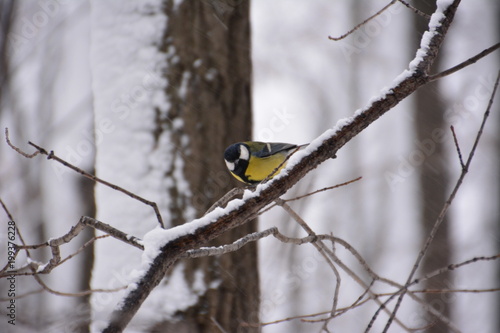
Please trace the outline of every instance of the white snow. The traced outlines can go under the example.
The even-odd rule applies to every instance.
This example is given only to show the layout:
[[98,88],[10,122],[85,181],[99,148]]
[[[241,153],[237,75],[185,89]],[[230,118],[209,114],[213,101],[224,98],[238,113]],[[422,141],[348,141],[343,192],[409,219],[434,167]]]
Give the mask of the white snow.
[[[168,62],[175,62],[178,58],[175,47],[168,47],[166,54],[159,50],[167,22],[161,0],[138,1],[92,1],[91,42],[91,58],[96,127],[106,122],[108,126],[103,129],[99,143],[96,147],[96,168],[98,176],[146,199],[157,203],[167,228],[170,219],[168,207],[171,203],[167,194],[173,185],[189,199],[189,187],[183,173],[183,162],[178,153],[183,147],[174,147],[167,132],[155,137],[157,110],[161,113],[162,119],[168,119],[170,104],[165,94],[166,81],[164,74]],[[153,209],[129,197],[98,184],[96,188],[97,218],[116,227],[130,235],[142,238],[144,234],[158,226]],[[115,287],[126,285],[130,291],[134,286],[133,282],[146,271],[141,268],[141,252],[129,246],[107,239],[96,243],[96,259],[91,286],[95,288],[107,288],[112,280]],[[93,295],[93,300],[101,305],[93,309],[94,330],[98,329],[100,322],[105,320],[126,291],[109,295],[105,302],[98,302],[100,295]],[[146,301],[131,324],[131,329],[155,312],[156,308]],[[155,294],[165,294],[164,288],[176,290],[178,281],[174,278],[158,287],[150,297],[155,300]],[[154,249],[148,244],[156,241],[153,232],[143,240],[146,249],[144,253],[154,255]],[[190,73],[186,72],[179,94],[185,96]],[[186,219],[194,218],[194,207],[188,207],[184,213]],[[182,130],[183,122],[177,118],[172,124],[174,130]],[[173,177],[165,177],[165,172],[174,167]],[[197,298],[195,291],[188,301],[192,302]],[[153,318],[161,320],[161,312]],[[171,303],[172,308],[178,304]]]
[[47,261],[47,263],[39,265],[36,271],[37,273],[41,272],[47,267],[48,263]]
[[192,233],[202,227],[208,225],[227,213],[236,209],[242,205],[247,198],[258,195],[258,191],[257,193],[247,190],[244,193],[244,199],[235,199],[229,202],[225,208],[218,207],[208,214],[200,218],[172,228],[164,229],[158,227],[146,233],[143,239],[143,242],[145,249],[142,255],[142,265],[143,269],[147,269],[147,266],[151,264],[155,257],[160,253],[160,249],[170,241]]

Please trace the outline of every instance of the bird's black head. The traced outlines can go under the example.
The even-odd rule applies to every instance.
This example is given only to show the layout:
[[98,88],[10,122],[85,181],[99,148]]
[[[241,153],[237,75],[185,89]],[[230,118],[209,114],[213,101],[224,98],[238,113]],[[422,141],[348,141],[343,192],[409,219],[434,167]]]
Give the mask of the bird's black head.
[[231,145],[225,150],[224,155],[225,162],[226,161],[232,163],[233,163],[239,159],[240,155],[240,147],[241,143],[236,143]]
[[249,163],[250,155],[250,148],[246,144],[242,143],[235,143],[230,146],[225,150],[224,157],[226,165],[230,172],[237,176],[244,182],[250,182],[245,174],[245,173]]

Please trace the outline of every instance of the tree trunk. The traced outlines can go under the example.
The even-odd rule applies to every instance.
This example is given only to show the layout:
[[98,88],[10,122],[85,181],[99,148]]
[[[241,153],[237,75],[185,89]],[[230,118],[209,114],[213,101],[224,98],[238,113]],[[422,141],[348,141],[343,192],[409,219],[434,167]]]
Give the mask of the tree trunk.
[[[441,97],[440,82],[436,81],[428,84],[416,91],[415,96],[416,110],[415,117],[416,141],[415,156],[420,156],[413,161],[419,165],[419,186],[422,232],[424,241],[430,232],[448,195],[449,176],[445,150],[443,143],[443,137],[450,138],[443,118],[445,107]],[[451,263],[451,244],[449,232],[449,218],[445,217],[421,265],[421,270],[426,273],[445,266]],[[429,305],[433,307],[447,317],[450,317],[450,300],[446,294],[435,293],[426,294],[425,298]],[[451,273],[447,272],[427,281],[425,287],[429,289],[447,289],[452,287]],[[424,12],[433,13],[436,5],[434,0],[414,1],[415,6]],[[427,30],[428,22],[419,16],[416,16],[415,26],[418,34],[414,36],[416,41],[420,41],[422,33]],[[432,323],[436,321],[436,325],[432,325],[425,331],[431,333],[441,333],[447,331],[447,327],[432,317],[428,317],[427,322]],[[434,63],[434,68],[439,68],[439,56]]]
[[[223,160],[223,151],[233,142],[251,139],[251,79],[249,2],[203,1],[150,1],[147,5],[142,2],[107,2],[95,0],[92,4],[92,57],[96,134],[96,175],[159,204],[166,229],[187,222],[203,215],[207,209],[236,184],[231,178]],[[248,322],[258,322],[259,286],[256,244],[249,244],[237,252],[219,257],[179,261],[143,303],[129,328],[145,332],[217,332],[260,331],[244,326]],[[151,208],[96,184],[97,218],[139,238],[158,225]],[[111,241],[97,243],[92,288],[114,288],[128,284],[133,271],[141,268],[141,255],[136,249]],[[124,294],[116,293],[112,295],[92,295],[93,331],[104,328],[115,305]],[[216,243],[228,243],[255,230],[255,221],[218,238]]]
[[[252,122],[251,111],[251,76],[249,2],[244,0],[233,5],[226,1],[184,1],[176,8],[171,0],[165,8],[169,19],[163,50],[175,49],[178,59],[169,63],[167,75],[168,82],[167,93],[173,104],[167,119],[159,119],[159,131],[180,120],[184,127],[180,130],[173,129],[172,139],[181,150],[184,160],[184,171],[193,197],[170,210],[181,212],[185,210],[185,205],[192,205],[198,217],[203,215],[209,207],[237,184],[227,171],[221,154],[230,143],[251,139]],[[197,304],[182,314],[182,322],[161,324],[163,331],[220,332],[218,325],[228,332],[256,332],[260,329],[241,326],[247,322],[258,322],[259,298],[259,280],[257,262],[257,246],[253,242],[235,253],[215,258],[190,259],[183,262],[186,266],[185,274],[188,281],[193,281],[196,270],[203,266],[207,285],[219,284],[216,288],[210,289]],[[224,235],[216,244],[228,243],[256,230],[256,220]],[[179,217],[173,224],[185,223],[186,219],[180,214],[173,214]],[[183,137],[189,138],[188,143],[183,143]]]

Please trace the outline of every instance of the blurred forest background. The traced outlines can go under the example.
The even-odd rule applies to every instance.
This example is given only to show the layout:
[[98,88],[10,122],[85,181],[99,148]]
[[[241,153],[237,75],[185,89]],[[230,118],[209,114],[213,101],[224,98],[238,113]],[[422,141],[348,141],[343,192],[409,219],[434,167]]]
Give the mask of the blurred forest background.
[[[332,234],[346,240],[359,251],[375,271],[403,284],[424,240],[461,171],[449,126],[454,125],[463,155],[469,152],[483,116],[500,62],[498,51],[477,63],[420,90],[363,132],[340,151],[336,159],[325,163],[304,178],[286,197],[290,197],[363,176],[362,181],[295,202],[291,206],[319,233]],[[399,3],[350,36],[336,43],[327,36],[340,36],[384,6],[389,1],[339,0],[290,1],[252,0],[250,8],[252,65],[253,140],[301,143],[308,142],[364,106],[406,68],[415,54],[425,21]],[[62,1],[48,7],[49,1],[1,1],[0,10],[2,28],[0,56],[0,128],[9,127],[11,140],[26,151],[32,151],[25,143],[30,140],[56,152],[60,156],[88,171],[94,170],[93,99],[90,52],[91,3],[83,0]],[[34,244],[63,234],[84,215],[95,215],[92,183],[41,158],[26,160],[7,146],[2,136],[0,147],[0,196],[7,205],[27,242]],[[500,110],[496,101],[470,171],[421,270],[425,272],[471,258],[500,252]],[[310,245],[280,244],[272,238],[259,241],[260,320],[264,322],[330,310],[334,287],[334,275]],[[435,68],[436,72],[450,67],[495,44],[500,38],[500,2],[493,0],[463,0]],[[500,292],[487,293],[444,293],[426,297],[431,304],[450,317],[453,323],[464,332],[500,332]],[[19,332],[49,331],[75,308],[89,300],[85,297],[67,297],[44,292],[38,292],[18,300]],[[434,284],[419,287],[453,289],[499,288],[500,268],[496,261],[475,263],[446,274]],[[75,258],[42,279],[54,290],[73,292],[90,288],[92,252]],[[360,308],[334,320],[336,332],[361,332],[377,308],[373,305]],[[284,211],[274,208],[259,219],[259,230],[275,226],[290,236],[306,236]],[[428,318],[418,305],[406,299],[398,317],[412,327],[426,326]],[[294,320],[263,327],[263,332],[307,332],[320,329],[322,323],[307,323]],[[342,293],[346,299],[354,299],[363,291],[346,277],[343,281]],[[24,292],[41,290],[31,277],[17,279],[17,289]],[[67,247],[74,251],[92,235],[87,235]],[[432,13],[432,4],[421,1],[422,10]],[[35,20],[45,12],[46,22]],[[2,245],[7,228],[1,227]],[[9,39],[8,31],[22,38]],[[354,264],[353,258],[346,255],[345,262]],[[8,219],[1,213],[2,226]],[[435,139],[436,130],[444,134]],[[5,321],[3,317],[0,323],[3,332]],[[0,253],[6,258],[3,244]]]

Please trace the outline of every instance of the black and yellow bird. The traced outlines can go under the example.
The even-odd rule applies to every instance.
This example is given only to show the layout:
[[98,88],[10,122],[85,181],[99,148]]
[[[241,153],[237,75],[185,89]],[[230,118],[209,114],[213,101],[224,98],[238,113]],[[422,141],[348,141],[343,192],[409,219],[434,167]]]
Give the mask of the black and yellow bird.
[[225,150],[224,157],[227,167],[233,176],[240,181],[252,185],[257,184],[267,178],[271,178],[277,175],[286,164],[284,162],[288,156],[306,145],[299,145],[284,143],[272,143],[251,141],[235,143],[231,145]]

